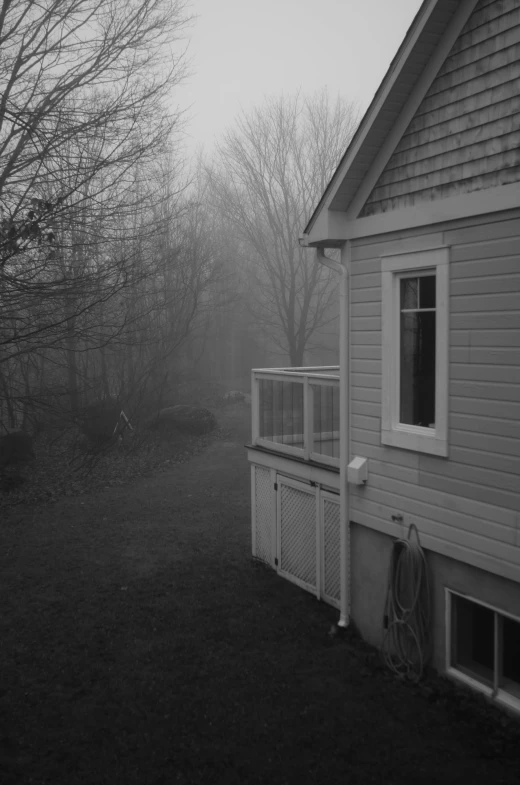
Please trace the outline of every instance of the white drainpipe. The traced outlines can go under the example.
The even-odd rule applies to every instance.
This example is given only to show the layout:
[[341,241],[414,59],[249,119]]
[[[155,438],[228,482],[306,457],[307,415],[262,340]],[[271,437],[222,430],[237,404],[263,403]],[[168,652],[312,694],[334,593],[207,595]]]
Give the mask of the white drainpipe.
[[349,287],[349,273],[351,253],[350,241],[347,241],[342,250],[342,264],[338,263],[326,256],[322,248],[317,248],[317,261],[339,273],[340,277],[340,339],[339,343],[340,365],[340,617],[338,623],[338,627],[347,627],[350,619],[350,580],[349,491],[347,479],[347,471],[350,449],[349,438],[350,434],[349,423],[349,336],[348,332],[349,322],[348,297]]

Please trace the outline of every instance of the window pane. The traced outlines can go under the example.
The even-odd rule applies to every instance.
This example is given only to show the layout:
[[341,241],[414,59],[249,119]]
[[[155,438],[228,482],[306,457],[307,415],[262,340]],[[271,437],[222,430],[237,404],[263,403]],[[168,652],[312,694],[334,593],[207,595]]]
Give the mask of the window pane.
[[435,341],[436,319],[435,312],[419,312],[412,313],[401,313],[400,381],[400,423],[429,427],[435,427]]
[[516,694],[520,694],[520,623],[506,617],[502,617],[502,679],[503,685],[507,690],[512,691]]
[[454,619],[453,640],[453,665],[482,681],[493,683],[494,661],[494,611],[460,597],[453,596]]
[[430,276],[426,276],[419,278],[420,285],[419,308],[435,308],[436,304],[436,290],[435,275]]
[[259,395],[259,434],[262,438],[279,443],[288,444],[294,447],[303,448],[303,384],[299,382],[284,382],[276,380],[260,380]]
[[418,308],[418,278],[402,278],[400,284],[400,291],[401,295],[400,306],[401,309],[414,309]]
[[311,385],[313,392],[313,446],[314,452],[339,459],[339,385],[335,386],[314,384]]

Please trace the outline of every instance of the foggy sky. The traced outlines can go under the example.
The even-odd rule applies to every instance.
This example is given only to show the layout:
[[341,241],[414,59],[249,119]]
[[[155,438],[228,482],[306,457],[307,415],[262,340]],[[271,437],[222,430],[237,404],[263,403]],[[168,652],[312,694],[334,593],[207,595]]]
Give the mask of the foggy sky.
[[421,4],[421,0],[260,0],[191,0],[191,11],[199,16],[190,29],[188,52],[191,74],[185,85],[175,91],[174,100],[183,109],[188,109],[187,144],[194,149],[202,144],[209,152],[215,137],[232,124],[241,107],[245,109],[262,102],[263,96],[299,90],[309,93],[326,85],[333,97],[338,93],[349,100],[356,100],[364,113]]

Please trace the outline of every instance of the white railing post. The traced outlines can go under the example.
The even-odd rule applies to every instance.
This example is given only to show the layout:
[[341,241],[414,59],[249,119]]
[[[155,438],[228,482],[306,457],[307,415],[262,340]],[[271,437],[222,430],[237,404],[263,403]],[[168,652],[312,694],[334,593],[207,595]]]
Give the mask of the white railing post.
[[307,433],[307,452],[306,456],[308,460],[314,451],[314,392],[308,376],[305,377],[307,392],[307,414],[305,422],[305,426]]
[[251,390],[251,401],[252,423],[252,444],[256,445],[259,435],[259,407],[260,403],[259,388],[259,381],[254,370],[252,371]]
[[304,435],[304,458],[309,461],[312,444],[311,443],[311,437],[309,425],[310,407],[310,402],[309,398],[310,394],[310,388],[308,376],[304,375],[303,378],[303,390],[304,394],[303,399],[303,421]]

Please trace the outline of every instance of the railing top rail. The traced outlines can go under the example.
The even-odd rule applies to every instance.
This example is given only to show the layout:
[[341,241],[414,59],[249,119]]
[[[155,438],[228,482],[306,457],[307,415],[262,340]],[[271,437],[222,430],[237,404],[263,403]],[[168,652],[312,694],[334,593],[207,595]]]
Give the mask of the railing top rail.
[[280,372],[305,373],[331,371],[338,371],[339,374],[340,367],[337,365],[332,365],[330,366],[319,366],[299,367],[259,368],[252,369],[253,372]]
[[310,380],[322,380],[339,381],[339,376],[323,373],[293,373],[285,371],[265,369],[254,371],[255,379],[271,379],[273,380],[282,379],[298,381],[303,381],[306,377]]

